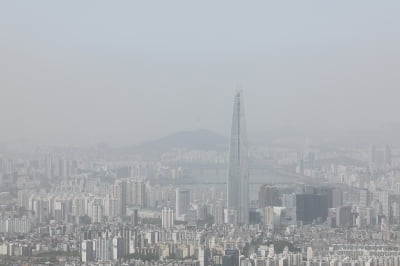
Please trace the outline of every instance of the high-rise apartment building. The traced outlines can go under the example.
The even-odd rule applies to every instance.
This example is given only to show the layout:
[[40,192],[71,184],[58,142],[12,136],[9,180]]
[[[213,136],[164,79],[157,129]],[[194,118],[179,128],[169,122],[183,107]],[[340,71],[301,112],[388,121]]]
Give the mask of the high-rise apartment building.
[[264,225],[273,225],[274,219],[274,208],[270,206],[268,206],[264,208],[264,220],[263,218]]
[[162,210],[161,216],[162,220],[162,227],[165,228],[170,228],[174,226],[174,213],[173,209],[164,207]]
[[91,240],[86,240],[82,242],[81,249],[81,256],[82,262],[86,263],[87,262],[94,260],[94,256],[93,243]]
[[127,202],[126,203],[127,195],[127,181],[122,179],[118,180],[117,180],[114,185],[114,189],[113,194],[114,192],[114,197],[117,199],[118,213],[119,216],[126,216]]
[[177,220],[185,220],[185,215],[187,215],[189,211],[190,207],[190,191],[186,189],[178,188],[176,190],[176,202],[175,206],[176,216]]
[[214,206],[213,210],[214,224],[220,225],[224,223],[224,207],[222,203],[221,202],[217,202]]
[[127,205],[131,205],[140,207],[144,207],[145,205],[145,201],[146,197],[145,192],[145,184],[143,179],[135,178],[129,178],[127,181],[127,200],[126,198]]

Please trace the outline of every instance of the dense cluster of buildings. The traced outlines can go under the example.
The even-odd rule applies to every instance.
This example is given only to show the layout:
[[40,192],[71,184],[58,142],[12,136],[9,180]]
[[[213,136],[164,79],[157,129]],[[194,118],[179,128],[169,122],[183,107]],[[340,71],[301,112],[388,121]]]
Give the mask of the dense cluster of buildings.
[[[365,150],[344,151],[344,156],[353,161],[337,163],[338,151],[307,150],[299,155],[297,151],[279,147],[275,151],[249,150],[247,145],[242,95],[238,92],[235,97],[229,153],[177,149],[163,153],[157,160],[150,161],[101,160],[97,157],[104,152],[101,147],[86,153],[87,157],[77,158],[69,152],[39,155],[39,159],[32,155],[0,157],[0,264],[105,265],[237,266],[364,265],[400,265],[400,226],[400,174],[390,146],[378,149],[373,146]],[[263,168],[273,163],[279,171],[278,179],[266,178]],[[251,182],[251,165],[260,165],[257,182]],[[221,184],[211,179],[226,176]]]

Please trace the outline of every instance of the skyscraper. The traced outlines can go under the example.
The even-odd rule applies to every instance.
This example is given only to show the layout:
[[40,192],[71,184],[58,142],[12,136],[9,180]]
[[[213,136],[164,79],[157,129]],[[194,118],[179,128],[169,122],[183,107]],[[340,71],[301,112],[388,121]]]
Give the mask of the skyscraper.
[[178,188],[176,190],[176,209],[175,207],[176,215],[176,219],[179,220],[185,220],[185,215],[187,215],[189,211],[190,207],[190,191],[186,189]]
[[259,207],[262,208],[269,206],[280,206],[279,191],[277,187],[273,185],[267,184],[265,184],[260,187],[258,201],[259,199]]
[[341,206],[337,208],[336,209],[336,226],[340,227],[341,226],[352,226],[353,221],[352,212],[352,207],[350,206]]
[[[249,176],[248,161],[247,140],[245,122],[243,100],[240,91],[235,93],[230,142],[228,175],[227,180],[227,206],[230,213],[236,212],[236,221],[241,224],[248,224],[249,220]],[[226,221],[229,223],[232,221]]]
[[319,194],[296,194],[296,216],[298,221],[302,221],[304,224],[308,224],[312,223],[315,219],[320,219],[325,222],[328,214],[328,196]]

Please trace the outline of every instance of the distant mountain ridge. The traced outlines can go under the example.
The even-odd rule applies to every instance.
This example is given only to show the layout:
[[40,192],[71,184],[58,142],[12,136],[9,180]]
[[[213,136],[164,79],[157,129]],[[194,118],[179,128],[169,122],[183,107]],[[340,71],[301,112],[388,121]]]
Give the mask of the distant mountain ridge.
[[198,130],[186,131],[177,132],[153,141],[144,142],[144,143],[132,146],[128,148],[128,152],[149,152],[153,153],[158,152],[164,152],[170,150],[174,148],[189,149],[204,150],[226,150],[228,146],[229,141],[227,137],[222,136],[215,132],[203,129]]

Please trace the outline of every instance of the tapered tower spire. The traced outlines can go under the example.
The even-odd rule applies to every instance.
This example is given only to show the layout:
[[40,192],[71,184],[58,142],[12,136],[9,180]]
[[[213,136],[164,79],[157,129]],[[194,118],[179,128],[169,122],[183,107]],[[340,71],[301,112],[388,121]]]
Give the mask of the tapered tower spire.
[[227,182],[227,218],[229,223],[233,223],[248,224],[249,220],[249,180],[248,157],[247,138],[244,111],[242,92],[238,90],[235,94],[234,101],[232,123],[229,154],[229,164]]

